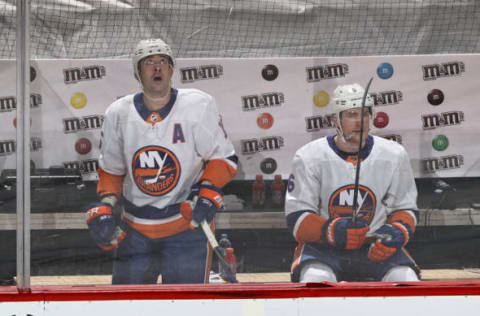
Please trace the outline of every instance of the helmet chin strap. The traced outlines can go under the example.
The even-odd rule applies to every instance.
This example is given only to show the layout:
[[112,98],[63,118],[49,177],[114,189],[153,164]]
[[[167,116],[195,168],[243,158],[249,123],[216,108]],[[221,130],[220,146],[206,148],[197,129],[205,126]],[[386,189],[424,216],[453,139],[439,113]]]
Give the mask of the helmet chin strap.
[[[337,135],[340,136],[341,141],[344,143],[346,143],[354,137],[355,133],[355,132],[352,133],[348,135],[345,135],[343,131],[343,128],[339,125],[337,128]],[[368,126],[366,131],[367,135],[370,131],[370,126]],[[339,123],[340,125],[340,122]]]
[[350,147],[351,147],[352,151],[356,149],[354,147],[349,141],[352,137],[353,139],[353,134],[349,135],[348,136],[344,135],[343,131],[341,127],[339,129],[337,126],[337,134],[338,140],[336,140],[337,144],[341,150],[346,151],[346,152],[350,151]]
[[338,138],[339,136],[339,141],[342,145],[343,144],[340,148],[344,151],[346,152],[357,153],[358,147],[359,146],[355,143],[350,141],[354,137],[354,133],[353,133],[349,135],[345,135],[342,133],[337,133]]
[[336,123],[335,123],[337,134],[337,136],[339,136],[341,141],[344,143],[346,142],[346,140],[343,132],[343,128],[341,126],[340,117],[340,113],[339,113],[336,118]]
[[351,135],[343,135],[343,140],[346,142],[353,138],[354,137],[354,133],[349,134]]
[[[357,132],[353,132],[349,135],[343,135],[343,134],[342,132],[343,138],[343,140],[348,141],[354,137]],[[362,134],[368,134],[370,132],[370,128],[368,127],[367,126],[366,130],[364,130]],[[365,144],[362,144],[362,148],[363,146]],[[361,148],[360,149],[361,151]]]

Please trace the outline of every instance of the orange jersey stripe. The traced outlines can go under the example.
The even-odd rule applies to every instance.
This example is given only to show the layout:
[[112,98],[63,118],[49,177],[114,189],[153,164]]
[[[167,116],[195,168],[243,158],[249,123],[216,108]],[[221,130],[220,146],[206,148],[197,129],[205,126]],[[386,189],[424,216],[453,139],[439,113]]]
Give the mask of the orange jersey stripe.
[[293,262],[291,266],[291,273],[293,273],[298,266],[299,266],[302,253],[303,253],[304,245],[303,243],[299,243],[295,249]]
[[223,196],[221,195],[216,191],[209,188],[202,187],[200,190],[199,195],[199,197],[204,197],[208,199],[212,202],[214,203],[217,208],[221,208],[223,204]]
[[122,175],[120,176],[111,174],[107,172],[100,168],[98,168],[97,172],[99,177],[99,181],[97,187],[97,195],[102,196],[113,194],[119,199],[121,198],[124,178],[126,176]]
[[322,235],[322,229],[327,220],[317,214],[310,213],[303,218],[295,234],[295,237],[298,242],[320,242]]
[[226,160],[220,159],[215,159],[209,161],[206,166],[204,172],[199,181],[200,182],[203,180],[209,180],[214,186],[222,188],[234,178],[236,174],[237,170],[236,166],[230,165]]
[[351,206],[342,206],[332,205],[331,208],[330,214],[335,213],[333,214],[342,215],[352,215],[352,213],[353,211]]
[[184,231],[188,228],[192,218],[192,205],[187,202],[182,202],[180,205],[180,214],[161,219],[145,219],[136,217],[129,213],[123,210],[122,215],[122,219],[130,226],[144,235],[152,239],[161,238],[174,235],[180,232]]
[[405,223],[409,225],[412,230],[413,234],[415,231],[416,227],[415,223],[415,219],[410,212],[405,210],[400,210],[402,211],[397,211],[395,212],[388,218],[387,223],[392,223],[396,221],[400,221]]

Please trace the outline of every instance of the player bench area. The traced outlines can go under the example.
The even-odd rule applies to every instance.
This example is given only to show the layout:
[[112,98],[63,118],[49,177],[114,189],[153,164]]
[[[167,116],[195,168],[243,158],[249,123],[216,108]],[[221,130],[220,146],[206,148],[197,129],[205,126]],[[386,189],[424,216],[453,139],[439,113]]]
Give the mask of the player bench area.
[[[111,257],[98,249],[90,239],[81,206],[95,198],[95,186],[89,183],[80,191],[75,184],[60,185],[49,180],[34,186],[32,190],[32,210],[30,219],[32,232],[32,277],[39,282],[57,282],[54,277],[68,279],[67,283],[75,283],[76,278],[87,281],[90,275],[95,280],[109,279],[111,265]],[[463,204],[451,210],[453,203],[442,204],[433,202],[458,201],[465,200],[474,195],[472,191],[474,187],[470,181],[460,179],[451,182],[457,191],[448,191],[449,195],[440,198],[432,195],[432,188],[430,180],[418,180],[420,216],[417,231],[413,240],[409,243],[408,248],[424,272],[424,278],[428,280],[473,279],[477,276],[475,268],[480,267],[480,255],[478,251],[480,244],[480,211]],[[261,210],[251,208],[248,201],[251,184],[240,181],[234,181],[227,191],[231,194],[238,193],[240,199],[247,201],[242,207],[232,211],[220,211],[215,218],[217,238],[221,232],[227,232],[232,240],[239,263],[239,280],[252,280],[256,282],[283,282],[290,279],[288,273],[295,242],[287,230],[284,212],[279,208],[272,208],[267,205]],[[0,247],[3,254],[7,254],[10,259],[10,268],[15,271],[15,233],[16,227],[15,200],[6,200],[0,211],[0,234],[5,242]]]
[[[218,212],[215,220],[216,228],[221,230],[230,229],[286,229],[285,216],[283,212],[263,212],[241,211],[235,211],[233,212]],[[462,208],[453,210],[436,209],[422,210],[420,212],[418,227],[425,227],[466,226],[480,225],[480,210],[469,208]],[[87,229],[84,214],[79,212],[75,213],[54,212],[50,213],[31,213],[31,230],[37,230],[76,229]],[[16,230],[16,214],[8,213],[0,213],[0,230]]]
[[[37,285],[60,284],[109,284],[111,277],[109,273],[111,266],[110,256],[96,248],[89,238],[83,212],[71,213],[53,212],[55,213],[31,213],[32,244],[32,284]],[[480,231],[480,211],[468,208],[450,210],[421,210],[416,236],[409,246],[410,251],[421,267],[423,280],[469,280],[480,279],[480,260],[478,252]],[[293,250],[295,243],[286,229],[284,213],[279,211],[273,212],[234,211],[236,212],[218,212],[216,220],[217,237],[221,232],[227,232],[235,247],[239,264],[238,279],[242,282],[286,282],[290,280],[288,271]],[[0,214],[0,232],[9,232],[14,239],[16,225],[16,214]],[[72,250],[76,247],[83,250]]]
[[[104,285],[111,284],[111,275],[72,275],[68,276],[31,276],[31,284],[35,286],[52,285]],[[471,280],[480,280],[480,269],[470,268],[472,269],[430,269],[422,270],[422,281],[448,281]],[[290,282],[290,276],[288,272],[272,272],[270,273],[238,273],[237,276],[238,281],[242,283],[263,283]]]

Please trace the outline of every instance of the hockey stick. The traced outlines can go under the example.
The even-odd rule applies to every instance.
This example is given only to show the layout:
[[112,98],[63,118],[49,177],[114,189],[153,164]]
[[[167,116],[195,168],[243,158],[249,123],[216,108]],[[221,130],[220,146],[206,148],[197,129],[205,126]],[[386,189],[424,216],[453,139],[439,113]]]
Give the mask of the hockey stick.
[[391,240],[392,236],[388,234],[374,234],[371,236],[369,236],[365,238],[364,244],[368,244],[375,243],[378,239],[382,240],[389,241]]
[[362,141],[363,140],[364,124],[363,116],[366,99],[370,86],[373,80],[373,76],[369,81],[365,89],[362,99],[361,108],[361,112],[360,139],[358,151],[356,156],[357,156],[356,174],[355,176],[354,191],[352,211],[352,219],[353,223],[355,223],[357,215],[362,205],[358,205],[358,201],[359,181],[361,161],[360,156],[361,150],[363,146]]
[[238,283],[238,281],[234,275],[228,263],[225,259],[223,252],[223,248],[219,246],[219,245],[212,231],[211,230],[209,225],[206,220],[203,220],[200,224],[201,227],[208,241],[212,247],[213,251],[216,255],[218,259],[221,263],[225,270],[226,276],[231,283]]
[[[357,154],[357,162],[355,179],[354,190],[353,204],[352,209],[353,214],[352,221],[355,223],[357,215],[361,208],[363,204],[363,199],[362,204],[358,205],[359,180],[361,163],[360,153],[363,146],[362,141],[363,141],[364,123],[363,116],[365,105],[367,95],[371,84],[373,80],[373,77],[371,77],[367,84],[362,99],[361,112],[360,138],[359,146]],[[374,243],[377,239],[384,240],[389,240],[393,237],[387,234],[374,234],[366,238],[364,243]]]
[[[224,256],[224,252],[222,247],[220,247],[209,225],[205,219],[200,224],[200,225],[208,241],[221,264],[224,267],[227,279],[232,283],[238,283],[238,281],[234,275],[232,270],[231,270],[229,265]],[[192,202],[192,209],[194,208],[198,200],[198,196],[194,196]],[[198,223],[192,219],[193,226],[197,227]]]

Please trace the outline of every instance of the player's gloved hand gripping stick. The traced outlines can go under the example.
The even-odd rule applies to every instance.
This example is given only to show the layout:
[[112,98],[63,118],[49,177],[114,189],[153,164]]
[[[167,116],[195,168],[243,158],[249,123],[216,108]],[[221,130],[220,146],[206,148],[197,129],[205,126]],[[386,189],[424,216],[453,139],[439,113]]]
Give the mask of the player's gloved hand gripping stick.
[[216,214],[217,210],[223,207],[223,193],[221,189],[213,185],[209,184],[197,184],[192,187],[192,191],[189,198],[194,202],[192,206],[193,207],[192,216],[192,220],[190,224],[190,229],[195,229],[204,219],[208,222],[212,221]]
[[329,220],[324,226],[322,235],[326,243],[335,248],[349,250],[359,249],[364,243],[366,234],[369,230],[368,222],[365,220],[360,218],[354,223],[351,217],[337,217]]
[[[207,220],[211,221],[214,215],[211,217],[206,216],[200,221],[200,225],[206,237],[219,261],[220,261],[225,270],[226,276],[228,280],[232,283],[238,283],[238,282],[224,256],[225,250],[221,247],[220,247],[212,231],[211,230]],[[199,195],[195,195],[192,200],[193,201],[192,206],[194,210],[199,199]],[[193,216],[191,226],[196,227],[199,225],[196,221],[195,215]]]
[[[371,236],[377,239],[373,241],[368,253],[368,258],[373,261],[377,262],[381,262],[388,259],[390,257],[401,248],[406,245],[410,238],[411,230],[408,225],[405,225],[400,222],[395,222],[390,224],[386,224],[382,226],[375,232],[377,236]],[[384,236],[384,238],[378,237],[379,236]]]

